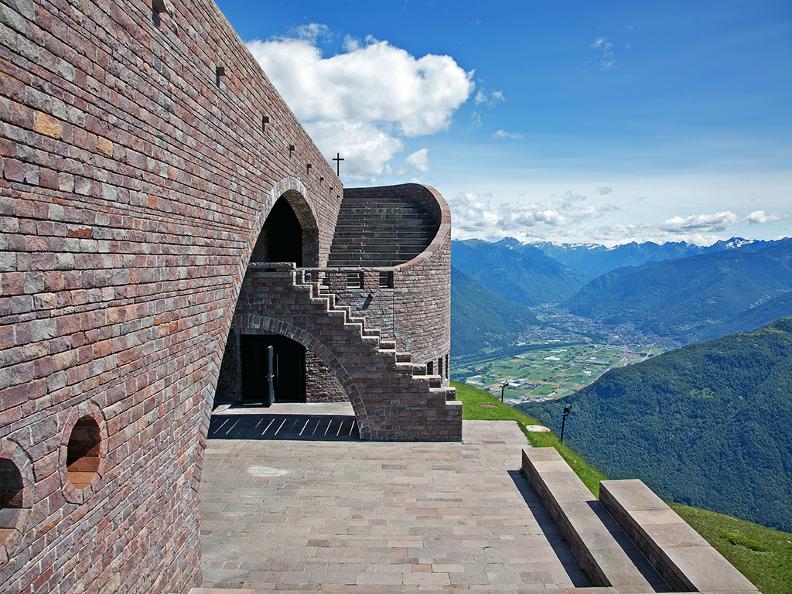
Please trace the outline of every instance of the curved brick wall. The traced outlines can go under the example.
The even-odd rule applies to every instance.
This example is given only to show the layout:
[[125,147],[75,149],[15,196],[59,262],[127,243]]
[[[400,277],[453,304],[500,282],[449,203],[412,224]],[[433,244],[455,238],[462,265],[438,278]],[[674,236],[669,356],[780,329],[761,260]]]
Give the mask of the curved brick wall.
[[440,222],[440,217],[436,202],[428,199],[425,186],[411,183],[389,186],[344,189],[343,199],[331,248],[328,266],[335,267],[349,266],[386,267],[397,266],[414,258],[426,249],[436,235]]
[[450,351],[450,308],[451,217],[450,210],[443,196],[433,187],[416,185],[416,193],[439,220],[438,232],[427,248],[415,258],[397,267],[395,278],[394,322],[397,345],[410,352],[416,362],[434,362],[434,373],[438,374],[438,359],[442,359],[443,375],[451,375],[445,373]]
[[[341,184],[211,0],[173,1],[176,13],[155,19],[146,0],[100,0],[84,2],[14,0],[0,4],[0,115],[3,124],[0,139],[0,456],[14,456],[24,481],[22,531],[0,547],[0,591],[184,592],[199,581],[198,509],[196,495],[207,422],[222,353],[245,266],[264,219],[275,198],[291,189],[306,197],[316,223],[319,264],[326,263],[341,196]],[[101,477],[84,492],[63,494],[61,460],[75,410],[94,411],[103,436]],[[226,69],[217,86],[216,66]]]
[[[394,267],[366,268],[363,277],[363,288],[346,287],[346,275],[341,268],[330,280],[330,287],[336,295],[338,304],[350,306],[356,314],[365,318],[369,326],[382,329],[382,337],[395,340],[397,350],[410,352],[415,363],[433,363],[433,373],[439,374],[438,365],[440,359],[444,378],[450,351],[450,263],[451,215],[446,201],[438,191],[428,186],[413,183],[399,185],[345,190],[345,195],[349,193],[374,204],[383,198],[397,197],[402,201],[419,207],[431,220],[434,231],[425,241],[426,247],[415,257]],[[379,271],[393,273],[393,289],[379,287]],[[335,280],[341,281],[342,287],[333,287]]]

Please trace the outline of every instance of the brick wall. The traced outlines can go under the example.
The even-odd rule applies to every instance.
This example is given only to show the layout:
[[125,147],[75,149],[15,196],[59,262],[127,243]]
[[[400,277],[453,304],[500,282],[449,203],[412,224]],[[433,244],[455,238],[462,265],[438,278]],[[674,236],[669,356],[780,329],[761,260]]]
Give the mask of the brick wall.
[[[398,195],[407,203],[420,204],[437,225],[436,233],[426,249],[416,257],[391,269],[394,275],[394,289],[379,288],[379,274],[376,269],[365,269],[363,289],[349,289],[338,274],[331,276],[330,288],[336,294],[338,303],[351,306],[355,314],[365,318],[368,326],[382,330],[382,337],[395,339],[397,350],[410,352],[414,362],[424,364],[432,360],[435,374],[438,369],[438,360],[442,360],[444,375],[450,352],[450,264],[451,217],[449,207],[442,195],[433,188],[419,184],[403,184],[398,186],[363,188],[354,188],[354,193],[374,202],[380,197]],[[332,286],[337,278],[340,283],[339,287]]]
[[365,439],[410,441],[414,440],[437,441],[457,440],[461,438],[461,405],[454,399],[454,390],[443,386],[439,379],[420,374],[414,375],[412,363],[398,361],[395,349],[381,348],[378,337],[363,336],[360,324],[350,323],[344,310],[331,307],[328,298],[318,297],[310,284],[296,284],[297,272],[287,264],[272,264],[250,269],[246,277],[237,303],[233,324],[242,334],[278,334],[294,340],[319,357],[338,381],[353,406],[361,437]]
[[347,402],[349,399],[338,379],[323,361],[316,354],[311,351],[306,349],[306,357],[305,361],[306,371],[306,402]]
[[397,288],[394,304],[394,314],[397,339],[402,341],[403,349],[413,353],[413,360],[419,363],[433,361],[436,374],[438,359],[443,359],[444,367],[450,352],[451,305],[450,301],[451,229],[451,217],[449,207],[440,193],[428,186],[419,186],[423,190],[418,195],[434,212],[439,222],[437,234],[427,249],[414,259],[397,267],[395,283]]
[[[235,300],[251,249],[273,200],[292,188],[306,197],[317,224],[319,264],[326,262],[341,195],[341,184],[214,4],[208,0],[172,1],[176,12],[154,19],[147,0],[97,0],[88,2],[4,0],[0,4],[0,343],[0,456],[14,459],[24,481],[24,510],[18,532],[0,545],[0,591],[183,592],[199,582],[198,510],[196,495],[209,410]],[[92,416],[101,427],[103,460],[100,477],[78,495],[70,491],[62,466],[75,411]],[[217,86],[217,66],[226,69]]]

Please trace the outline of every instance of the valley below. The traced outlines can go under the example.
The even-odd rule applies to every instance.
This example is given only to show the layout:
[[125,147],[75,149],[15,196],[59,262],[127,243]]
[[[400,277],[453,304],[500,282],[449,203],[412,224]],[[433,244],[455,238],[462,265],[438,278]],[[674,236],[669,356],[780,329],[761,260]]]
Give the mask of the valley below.
[[792,238],[759,242],[737,238],[702,247],[688,244],[634,244],[608,248],[594,246],[528,245],[509,238],[493,243],[477,240],[452,243],[452,378],[500,400],[502,387],[505,410],[524,414],[558,434],[564,407],[570,405],[565,436],[568,444],[606,475],[615,478],[638,477],[668,501],[709,509],[783,530],[792,528],[792,510],[787,493],[792,492],[792,445],[789,428],[792,386]]
[[524,328],[515,343],[502,348],[492,348],[475,353],[454,357],[453,379],[487,390],[500,398],[503,383],[509,384],[504,391],[505,401],[512,405],[544,401],[565,397],[587,386],[611,369],[643,361],[677,346],[673,341],[644,333],[629,325],[609,326],[588,318],[574,315],[557,306],[545,305],[531,309],[538,323]]

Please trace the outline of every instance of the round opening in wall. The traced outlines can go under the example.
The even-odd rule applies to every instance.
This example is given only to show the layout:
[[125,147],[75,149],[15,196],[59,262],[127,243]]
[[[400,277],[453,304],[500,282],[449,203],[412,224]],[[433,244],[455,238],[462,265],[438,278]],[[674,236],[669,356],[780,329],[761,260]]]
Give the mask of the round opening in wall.
[[95,419],[90,416],[84,416],[77,421],[71,432],[67,448],[67,470],[69,481],[77,490],[83,490],[89,485],[97,474],[99,468],[101,436],[99,427]]
[[21,473],[15,464],[10,459],[0,458],[0,545],[4,543],[14,535],[22,513],[23,505],[23,482]]

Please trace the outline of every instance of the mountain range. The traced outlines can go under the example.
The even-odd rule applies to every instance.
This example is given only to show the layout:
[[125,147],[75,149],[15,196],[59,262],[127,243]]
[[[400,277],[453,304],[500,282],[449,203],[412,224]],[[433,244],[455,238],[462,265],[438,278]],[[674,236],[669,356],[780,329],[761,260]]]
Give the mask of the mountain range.
[[[628,244],[611,248],[599,245],[524,244],[511,237],[497,242],[470,240],[452,242],[452,265],[456,269],[452,281],[453,351],[469,353],[492,344],[506,346],[518,336],[522,326],[537,323],[528,308],[544,304],[559,304],[573,313],[606,324],[630,324],[640,332],[660,336],[679,345],[755,328],[792,313],[792,239],[765,241],[733,238],[704,247],[681,242],[659,244],[650,242]],[[462,309],[464,303],[477,305]],[[479,308],[481,320],[475,319]]]
[[547,303],[557,303],[570,297],[586,282],[583,275],[550,257],[537,247],[523,243],[511,238],[507,238],[495,243],[478,240],[452,241],[452,264],[460,271],[492,292],[507,300],[517,304],[531,306]]
[[594,279],[563,304],[572,313],[594,319],[606,324],[631,323],[642,331],[686,343],[754,327],[792,313],[788,308],[790,298],[784,294],[792,290],[792,239],[766,243],[757,249],[737,249],[717,251],[689,257],[616,269]]
[[550,242],[541,242],[530,244],[542,250],[547,255],[578,272],[589,280],[618,268],[629,266],[637,266],[650,262],[658,262],[703,254],[737,249],[748,250],[756,250],[767,246],[770,242],[759,240],[749,240],[737,237],[733,237],[727,240],[720,240],[708,246],[701,246],[685,242],[670,242],[659,244],[654,242],[630,243],[609,247],[598,244],[562,244]]
[[692,345],[654,357],[639,364],[613,369],[589,386],[564,399],[524,406],[525,410],[557,429],[563,406],[570,402],[573,412],[567,421],[565,435],[572,446],[612,478],[639,477],[664,497],[748,519],[785,530],[792,530],[792,406],[792,318],[784,318],[760,329]]
[[490,291],[453,266],[451,270],[451,291],[452,323],[451,331],[452,347],[452,354],[457,355],[464,354],[484,349],[513,344],[518,339],[520,331],[528,325],[537,324],[537,320],[527,307],[510,302]]

